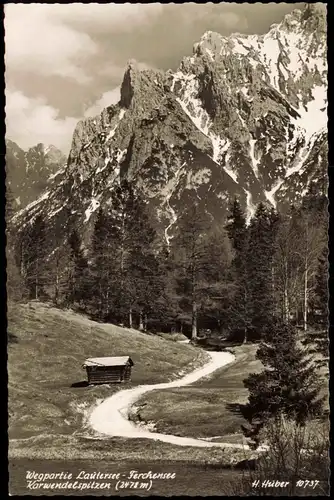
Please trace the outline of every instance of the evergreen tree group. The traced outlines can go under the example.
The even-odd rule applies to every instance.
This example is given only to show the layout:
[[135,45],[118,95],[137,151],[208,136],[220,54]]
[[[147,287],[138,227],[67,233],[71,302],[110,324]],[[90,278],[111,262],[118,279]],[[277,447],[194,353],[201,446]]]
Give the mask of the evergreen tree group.
[[288,214],[282,215],[260,202],[248,225],[238,198],[232,201],[225,226],[211,221],[195,203],[180,216],[174,236],[168,245],[158,237],[143,199],[127,181],[122,181],[112,191],[110,201],[97,211],[91,237],[88,243],[81,240],[79,223],[66,207],[55,217],[53,227],[49,227],[41,215],[37,215],[17,234],[12,229],[11,201],[10,190],[7,197],[7,240],[8,286],[12,296],[42,300],[47,297],[59,305],[76,305],[101,321],[116,321],[131,327],[135,324],[141,329],[179,330],[196,338],[201,329],[215,330],[234,341],[247,342],[259,342],[268,324],[276,317],[303,329],[307,341],[324,356],[328,347],[327,335],[328,305],[327,206],[325,200],[310,193],[299,208],[292,207]]
[[268,324],[257,352],[256,356],[264,366],[264,370],[259,373],[252,373],[243,382],[249,393],[248,403],[242,407],[242,413],[248,423],[243,429],[246,436],[253,438],[256,444],[258,434],[263,425],[272,419],[276,420],[284,417],[297,423],[301,427],[310,419],[318,417],[322,414],[324,399],[320,394],[322,384],[312,359],[298,342],[298,331],[290,324],[285,322],[281,319],[273,318],[270,325]]
[[303,425],[307,419],[320,414],[323,402],[319,395],[319,384],[314,366],[305,353],[304,344],[311,346],[309,352],[317,357],[319,363],[326,363],[328,358],[328,287],[327,200],[309,192],[300,207],[291,207],[287,214],[280,214],[260,202],[248,225],[238,198],[231,203],[226,224],[213,223],[196,204],[180,215],[174,236],[169,243],[161,240],[154,228],[144,200],[128,181],[123,180],[113,190],[109,201],[97,210],[90,240],[83,243],[80,234],[80,223],[65,206],[55,219],[52,229],[42,215],[35,216],[17,234],[13,222],[12,197],[9,189],[7,196],[6,214],[7,230],[7,291],[11,299],[51,300],[58,306],[78,308],[100,321],[114,322],[145,331],[180,331],[195,339],[203,329],[215,331],[234,342],[258,342],[257,357],[265,367],[261,373],[252,374],[243,382],[249,393],[249,399],[242,411],[249,425],[244,428],[245,435],[254,437],[269,419],[284,417]]

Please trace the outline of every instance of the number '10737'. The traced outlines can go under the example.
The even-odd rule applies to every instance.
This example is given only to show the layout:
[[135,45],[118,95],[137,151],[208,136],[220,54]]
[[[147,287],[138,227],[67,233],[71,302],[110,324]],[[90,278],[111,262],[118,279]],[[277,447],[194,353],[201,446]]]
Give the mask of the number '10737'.
[[315,489],[319,484],[319,481],[317,480],[299,480],[296,482],[296,486],[298,487],[305,488],[311,488]]

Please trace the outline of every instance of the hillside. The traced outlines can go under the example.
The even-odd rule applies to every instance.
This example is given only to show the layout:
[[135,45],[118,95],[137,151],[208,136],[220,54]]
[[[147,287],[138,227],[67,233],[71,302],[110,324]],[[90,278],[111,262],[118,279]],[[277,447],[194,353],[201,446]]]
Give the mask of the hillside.
[[[246,402],[248,398],[248,393],[243,384],[243,380],[251,373],[262,371],[263,366],[255,357],[257,346],[252,344],[237,347],[233,349],[236,359],[234,363],[218,370],[213,378],[203,379],[197,382],[193,386],[161,391],[155,391],[144,396],[137,403],[137,415],[132,416],[136,420],[139,413],[142,420],[157,422],[156,431],[175,435],[207,438],[224,442],[232,441],[243,442],[241,430],[241,424],[246,423],[238,411],[238,405]],[[210,412],[206,411],[210,406]]]
[[206,356],[194,347],[165,340],[161,338],[107,324],[99,324],[69,310],[62,311],[37,302],[24,305],[9,305],[8,316],[8,379],[9,401],[9,437],[14,440],[27,438],[31,446],[35,439],[43,438],[49,446],[55,446],[57,436],[67,442],[74,433],[80,433],[83,428],[87,409],[103,398],[125,386],[118,385],[112,386],[70,387],[86,379],[86,371],[81,367],[86,358],[110,355],[130,355],[134,363],[131,385],[164,382],[176,376],[181,369],[191,370],[195,364],[203,362]]
[[40,143],[24,152],[18,144],[10,140],[6,140],[6,173],[7,189],[10,189],[14,203],[12,208],[18,210],[23,209],[42,195],[48,187],[49,188],[59,181],[59,171],[63,168],[66,163],[66,157],[62,152],[52,145],[46,146]]

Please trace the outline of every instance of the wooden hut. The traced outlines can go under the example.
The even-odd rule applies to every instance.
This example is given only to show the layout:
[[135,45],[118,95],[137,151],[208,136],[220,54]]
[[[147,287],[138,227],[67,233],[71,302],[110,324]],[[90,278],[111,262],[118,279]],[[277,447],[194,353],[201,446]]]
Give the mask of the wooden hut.
[[86,360],[83,366],[86,368],[88,380],[88,384],[100,384],[115,383],[128,382],[131,378],[131,369],[134,364],[129,356],[119,356],[117,357],[108,357],[90,358]]

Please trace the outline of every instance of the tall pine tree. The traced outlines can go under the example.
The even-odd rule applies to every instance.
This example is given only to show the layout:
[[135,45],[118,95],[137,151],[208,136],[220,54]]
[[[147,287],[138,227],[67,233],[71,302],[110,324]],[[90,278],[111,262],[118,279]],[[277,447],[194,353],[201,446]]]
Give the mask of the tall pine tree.
[[206,259],[205,234],[206,223],[199,209],[196,205],[194,207],[190,207],[188,211],[183,213],[179,223],[178,232],[176,236],[173,240],[173,244],[171,249],[174,260],[174,264],[177,270],[177,292],[179,296],[180,306],[188,316],[188,321],[191,325],[191,334],[192,338],[196,338],[198,334],[198,310],[202,296],[201,282],[208,264]]
[[298,346],[298,333],[292,326],[279,320],[275,319],[268,325],[265,333],[256,355],[265,367],[261,373],[251,374],[244,381],[244,385],[249,391],[249,400],[242,410],[244,416],[253,428],[253,432],[246,427],[242,428],[246,435],[255,437],[257,432],[269,419],[284,416],[294,421],[299,425],[304,425],[308,418],[312,418],[321,415],[324,399],[320,396],[321,384],[313,362],[305,354],[305,350]]
[[318,266],[315,278],[315,285],[312,305],[315,318],[313,331],[309,332],[304,343],[310,347],[310,351],[316,358],[318,366],[327,366],[329,358],[329,300],[328,277],[329,266],[328,263],[328,249],[325,245],[318,261]]
[[130,222],[129,229],[133,237],[130,252],[130,260],[129,271],[130,275],[133,302],[139,316],[139,329],[146,329],[149,318],[154,311],[154,306],[161,291],[161,284],[159,278],[159,261],[155,250],[156,234],[150,224],[145,205],[142,199],[137,195],[136,202]]
[[86,299],[85,278],[88,266],[88,263],[82,248],[82,243],[77,230],[78,229],[72,228],[67,241],[69,248],[69,254],[68,267],[67,280],[65,292],[65,299],[68,305],[80,305]]
[[233,254],[231,244],[223,225],[218,223],[207,229],[204,246],[205,251],[203,273],[201,278],[199,291],[201,291],[200,299],[200,316],[205,328],[217,330],[224,335],[228,329],[229,306],[231,298],[231,287],[230,268]]
[[260,203],[253,218],[250,223],[249,230],[249,240],[247,264],[247,274],[249,295],[250,335],[252,340],[256,340],[261,338],[262,332],[271,321],[274,314],[274,297],[273,254],[276,229],[276,218],[268,209],[264,204]]
[[100,208],[95,225],[92,241],[90,273],[94,282],[92,286],[99,303],[98,309],[104,317],[121,322],[132,328],[136,316],[140,329],[145,329],[159,291],[159,282],[156,278],[158,271],[158,262],[156,257],[155,244],[156,235],[151,226],[145,203],[137,191],[136,193],[130,183],[124,180],[112,191],[110,207],[104,211]]
[[300,293],[302,277],[302,267],[303,265],[301,256],[303,243],[300,237],[299,222],[299,218],[298,213],[294,207],[292,207],[287,215],[281,215],[276,236],[276,242],[274,252],[274,268],[275,290],[275,299],[277,312],[285,322],[289,322],[293,320],[298,321],[298,312],[301,304],[300,297]]
[[221,311],[227,299],[227,290],[226,277],[230,256],[230,250],[226,233],[218,227],[212,227],[212,222],[201,213],[200,207],[195,205],[182,215],[178,222],[179,224],[177,233],[171,244],[171,254],[175,271],[175,291],[178,298],[179,307],[183,312],[181,321],[191,326],[192,338],[197,338],[199,325],[199,319],[213,320],[219,323],[221,319]]
[[328,230],[327,226],[328,222],[328,215],[327,202],[326,198],[317,196],[311,191],[305,198],[299,211],[300,238],[303,243],[301,252],[303,276],[302,283],[302,297],[303,325],[305,333],[308,329],[309,321],[310,305],[312,301],[312,297],[314,292],[315,281],[315,277],[318,267],[318,259],[324,247],[327,246]]
[[133,325],[133,308],[135,300],[135,294],[132,285],[131,272],[130,268],[131,260],[130,256],[134,234],[129,230],[133,225],[132,219],[133,215],[133,209],[135,202],[135,195],[131,185],[125,179],[112,191],[111,206],[111,216],[113,220],[109,223],[112,229],[112,237],[115,242],[116,277],[118,292],[115,305],[118,321],[127,324],[131,328]]
[[[158,263],[158,270],[157,279],[160,292],[159,293],[154,304],[154,310],[152,313],[153,320],[155,323],[155,328],[165,331],[170,331],[177,330],[182,332],[184,323],[182,310],[179,302],[180,298],[177,293],[176,286],[178,275],[177,268],[176,268],[173,254],[169,249],[167,245],[162,244],[156,256]],[[186,321],[188,316],[186,315]]]
[[7,185],[6,190],[6,255],[7,293],[8,298],[12,300],[20,300],[23,296],[23,283],[20,274],[20,270],[17,261],[16,255],[17,237],[15,228],[12,219],[15,212],[15,203],[10,186]]
[[328,306],[329,296],[328,283],[329,273],[328,250],[327,245],[325,245],[318,259],[318,265],[316,274],[315,279],[315,292],[314,307],[316,310],[316,323],[320,329],[324,329],[327,330],[328,326],[328,317],[329,313]]
[[100,208],[97,214],[92,238],[92,242],[89,277],[91,296],[91,300],[95,314],[101,319],[112,318],[112,313],[115,309],[115,296],[118,287],[117,278],[117,263],[116,259],[117,243],[115,236],[115,222],[109,210]]
[[64,207],[57,215],[54,219],[52,228],[50,228],[52,245],[53,249],[47,258],[49,271],[48,276],[49,288],[49,294],[56,306],[66,302],[66,297],[68,286],[70,267],[71,250],[68,241],[68,233],[69,233],[72,221],[71,211],[68,207]]
[[37,215],[29,225],[22,230],[20,240],[20,255],[21,273],[28,291],[28,298],[37,300],[45,297],[45,287],[48,282],[47,278],[48,272],[47,257],[50,252],[50,241],[47,236],[47,231],[45,221],[42,215]]
[[234,292],[231,298],[229,312],[230,327],[233,337],[241,332],[243,340],[246,344],[248,331],[250,326],[250,301],[247,271],[248,249],[248,235],[246,223],[246,218],[242,210],[238,199],[235,199],[231,205],[226,227],[234,252],[234,256],[232,262],[232,273],[234,280]]

